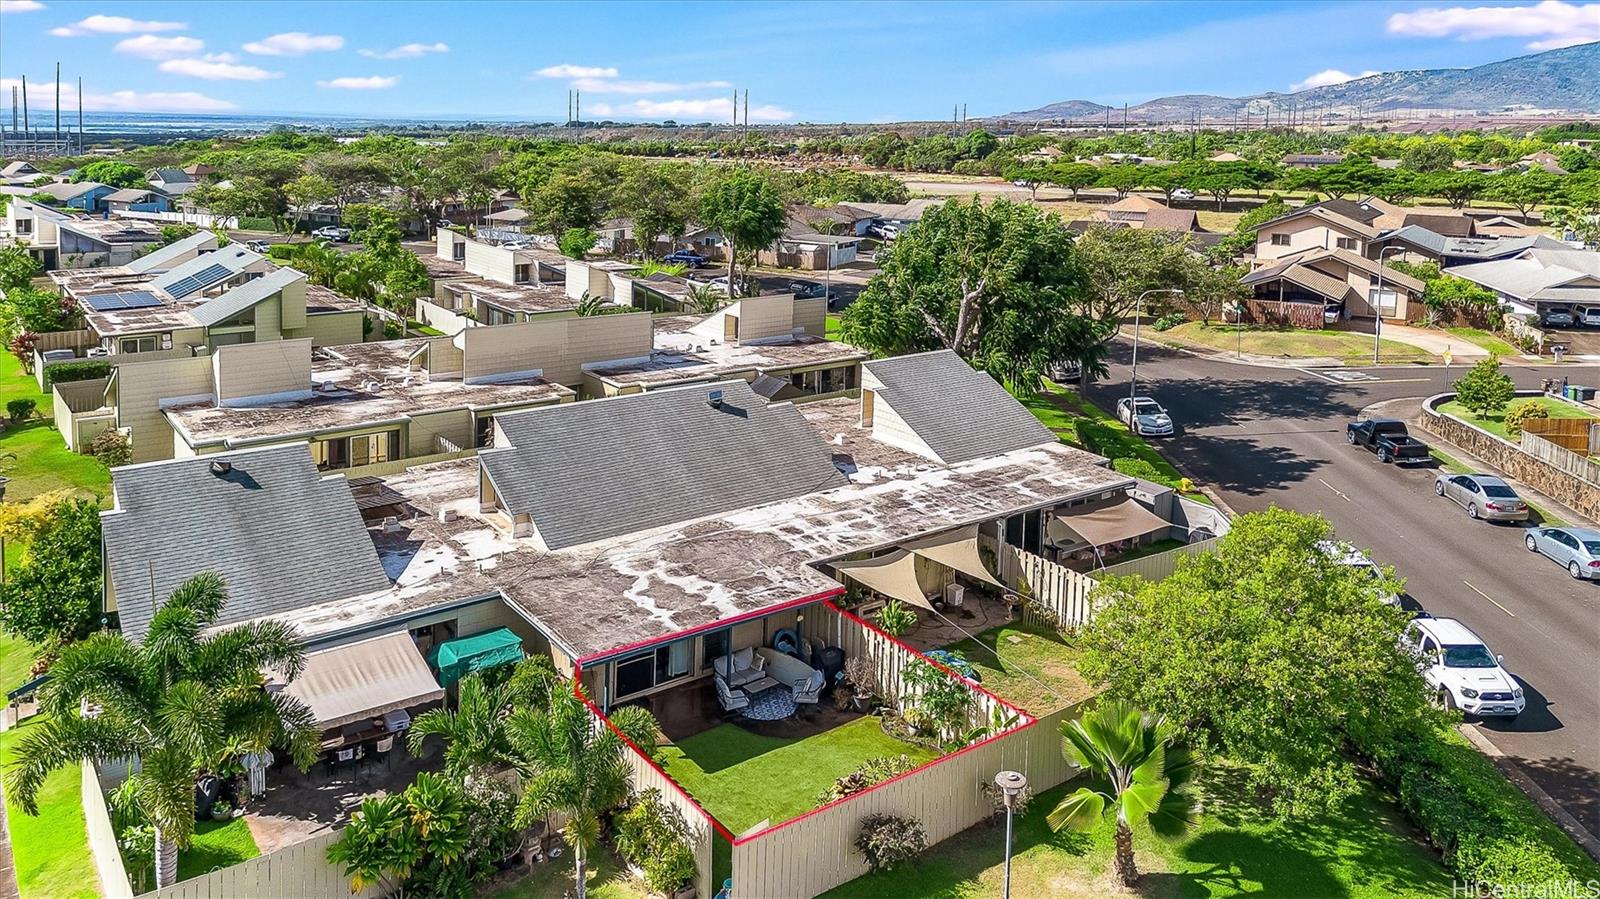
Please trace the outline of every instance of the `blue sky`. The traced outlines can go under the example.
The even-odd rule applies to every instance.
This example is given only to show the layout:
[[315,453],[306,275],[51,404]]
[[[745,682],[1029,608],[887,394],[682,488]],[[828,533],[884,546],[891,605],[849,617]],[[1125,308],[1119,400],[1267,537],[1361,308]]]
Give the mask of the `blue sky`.
[[77,2],[73,0],[0,0],[0,69],[7,103],[11,85],[26,73],[35,109],[49,104],[56,60],[62,61],[64,106],[71,106],[75,79],[83,76],[86,109],[111,111],[357,114],[379,116],[471,116],[564,120],[568,89],[582,88],[584,118],[727,120],[732,90],[749,88],[751,121],[858,122],[948,118],[958,102],[975,118],[1079,97],[1113,105],[1177,93],[1250,94],[1385,70],[1469,66],[1552,47],[1600,39],[1600,3],[1468,0],[1464,3],[1362,2],[703,3],[299,2]]

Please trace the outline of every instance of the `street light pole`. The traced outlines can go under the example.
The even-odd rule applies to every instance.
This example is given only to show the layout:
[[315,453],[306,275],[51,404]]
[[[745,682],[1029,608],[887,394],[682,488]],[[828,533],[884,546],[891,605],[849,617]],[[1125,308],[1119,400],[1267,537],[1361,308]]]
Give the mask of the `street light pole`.
[[1133,400],[1136,395],[1137,375],[1137,363],[1142,305],[1144,298],[1154,294],[1169,293],[1180,297],[1185,292],[1181,289],[1155,289],[1142,292],[1136,299],[1135,322],[1132,361],[1130,371],[1129,415],[1131,420]]
[[1376,293],[1376,301],[1374,306],[1375,318],[1375,332],[1373,362],[1375,366],[1379,364],[1383,303],[1383,286],[1384,264],[1387,255],[1392,252],[1403,252],[1405,247],[1392,246],[1384,249],[1380,252]]
[[1006,828],[1004,858],[1004,871],[1002,899],[1010,899],[1013,813],[1015,799],[1027,788],[1027,779],[1021,772],[1003,770],[996,775],[995,783],[1002,793],[1006,810]]

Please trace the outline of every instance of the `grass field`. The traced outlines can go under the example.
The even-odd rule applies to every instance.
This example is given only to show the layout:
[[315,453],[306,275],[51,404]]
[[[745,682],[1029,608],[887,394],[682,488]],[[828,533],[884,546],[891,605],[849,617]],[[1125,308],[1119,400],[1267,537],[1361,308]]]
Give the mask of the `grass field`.
[[[1358,333],[1326,330],[1278,329],[1247,326],[1241,331],[1238,326],[1189,322],[1164,332],[1144,331],[1149,339],[1174,345],[1281,358],[1333,358],[1345,364],[1368,364],[1372,361],[1373,343],[1372,337]],[[1381,361],[1387,363],[1425,363],[1437,361],[1437,357],[1417,347],[1384,339],[1379,344]]]
[[[1438,407],[1440,412],[1458,418],[1504,439],[1511,439],[1505,428],[1504,413],[1494,413],[1480,418],[1468,410],[1457,401],[1451,401]],[[1564,401],[1549,397],[1538,397],[1533,399],[1547,410],[1550,418],[1570,418],[1575,419],[1592,418],[1592,416]],[[1523,402],[1530,398],[1518,397],[1511,404]]]
[[[0,352],[0,409],[13,398],[33,398],[37,403],[38,419],[19,426],[6,425],[0,433],[0,473],[12,478],[6,489],[6,501],[22,500],[53,489],[69,488],[103,496],[109,493],[109,471],[93,457],[70,452],[51,422],[52,409],[50,398],[40,393],[32,376],[23,372],[17,359],[8,352]],[[13,454],[16,458],[3,458],[6,453]]]
[[211,821],[197,823],[190,848],[179,854],[178,879],[184,880],[199,876],[216,869],[228,867],[258,857],[260,853],[244,817],[235,817],[223,822]]
[[[89,849],[80,792],[81,774],[79,766],[72,764],[53,772],[45,781],[37,797],[39,815],[31,817],[7,795],[7,813],[21,899],[68,899],[72,897],[99,897],[98,880]],[[13,761],[16,743],[45,719],[36,715],[13,729],[0,733],[0,764],[8,768]]]
[[[1244,791],[1235,770],[1214,767],[1201,780],[1203,807],[1194,827],[1177,839],[1158,838],[1144,825],[1135,826],[1135,852],[1142,877],[1134,895],[1148,899],[1253,895],[1321,899],[1366,899],[1447,896],[1452,882],[1433,852],[1411,832],[1398,808],[1370,786],[1336,810],[1292,824],[1271,821],[1238,798]],[[1127,894],[1110,879],[1113,829],[1109,824],[1089,833],[1051,832],[1045,814],[1076,784],[1070,783],[1038,795],[1026,815],[1015,823],[1012,896],[1076,899]],[[901,896],[925,899],[974,899],[1001,895],[1004,826],[979,825],[945,841],[901,869],[863,876],[823,895],[832,899]]]
[[[1141,459],[1152,465],[1161,477],[1175,484],[1182,480],[1182,475],[1146,440],[1134,434],[1112,415],[1080,397],[1076,392],[1047,381],[1043,392],[1030,397],[1018,397],[1019,401],[1065,442],[1113,460],[1121,458]],[[1190,493],[1187,498],[1210,504],[1204,494]]]
[[1040,715],[1089,698],[1095,691],[1075,668],[1079,653],[1058,635],[1045,628],[1018,622],[989,630],[944,648],[960,652],[977,669],[983,688],[1033,714]]
[[825,320],[825,338],[829,340],[839,340],[841,329],[841,315],[831,313],[826,315]]
[[1449,334],[1462,338],[1471,342],[1495,355],[1509,357],[1520,355],[1520,350],[1498,336],[1482,329],[1467,327],[1452,327],[1445,329]]
[[906,754],[919,764],[936,757],[933,751],[901,741],[885,733],[876,717],[861,718],[802,740],[759,736],[733,724],[725,724],[660,749],[662,768],[728,829],[737,834],[764,820],[777,824],[815,808],[817,795],[840,777],[854,771],[868,758]]

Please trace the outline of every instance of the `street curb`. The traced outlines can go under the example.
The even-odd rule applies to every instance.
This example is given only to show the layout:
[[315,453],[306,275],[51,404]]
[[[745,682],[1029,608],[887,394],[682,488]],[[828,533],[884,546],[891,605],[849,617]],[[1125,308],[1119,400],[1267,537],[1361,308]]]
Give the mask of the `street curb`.
[[[1539,506],[1558,512],[1563,520],[1573,525],[1593,527],[1600,525],[1561,502],[1538,491],[1519,480],[1500,472],[1500,476],[1504,478],[1521,492],[1533,497]],[[1476,469],[1499,472],[1497,468],[1445,439],[1428,426],[1427,416],[1420,411],[1410,420],[1429,435],[1435,448]],[[1381,403],[1371,408],[1385,404]]]
[[1522,770],[1521,766],[1494,746],[1476,727],[1463,723],[1455,728],[1481,752],[1492,760],[1501,771],[1549,817],[1595,860],[1600,863],[1600,839],[1593,834],[1574,816],[1560,805]]

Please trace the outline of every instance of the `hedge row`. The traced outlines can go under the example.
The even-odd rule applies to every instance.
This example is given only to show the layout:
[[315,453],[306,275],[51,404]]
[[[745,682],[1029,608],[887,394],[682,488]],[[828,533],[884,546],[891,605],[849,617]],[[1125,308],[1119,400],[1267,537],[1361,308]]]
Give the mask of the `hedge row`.
[[1600,875],[1600,867],[1508,780],[1491,761],[1453,731],[1440,729],[1366,749],[1410,816],[1460,878],[1484,884],[1530,886],[1587,881]]
[[85,360],[81,361],[55,363],[47,366],[44,372],[44,385],[47,392],[54,383],[96,379],[109,376],[113,367],[109,361],[99,360]]

